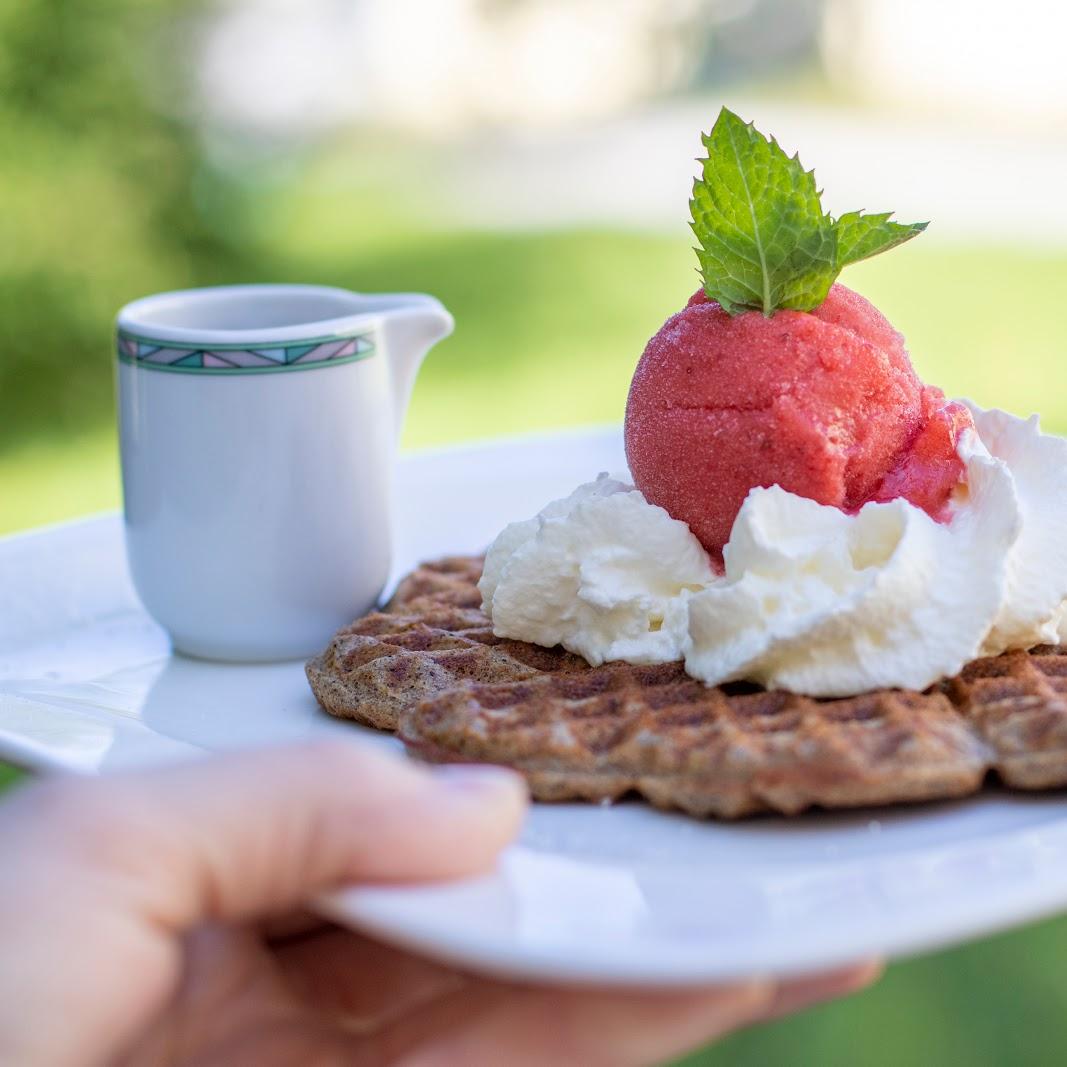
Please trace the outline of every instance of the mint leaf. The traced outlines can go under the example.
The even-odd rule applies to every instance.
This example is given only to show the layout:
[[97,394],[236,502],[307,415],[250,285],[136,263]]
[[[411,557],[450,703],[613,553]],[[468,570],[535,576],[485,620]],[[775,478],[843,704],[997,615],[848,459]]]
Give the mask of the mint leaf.
[[767,316],[782,308],[809,311],[821,304],[844,264],[881,252],[919,233],[926,225],[889,222],[889,215],[866,215],[853,211],[836,221],[823,210],[813,171],[805,171],[797,156],[789,157],[773,139],[769,139],[724,107],[709,134],[701,136],[707,155],[702,162],[702,175],[695,180],[690,204],[692,229],[699,243],[697,251],[706,294],[731,315],[757,309]]
[[840,216],[835,225],[837,240],[837,265],[839,270],[846,265],[872,256],[896,246],[924,231],[929,223],[900,224],[889,220],[892,213],[870,214],[854,211]]
[[708,154],[703,163],[703,176],[695,182],[691,202],[692,228],[700,244],[698,255],[707,293],[732,314],[745,309],[761,309],[766,316],[783,307],[809,309],[823,300],[835,275],[833,221],[823,213],[812,173],[804,170],[797,157],[789,158],[776,142],[765,137],[724,107],[710,133],[702,138]]

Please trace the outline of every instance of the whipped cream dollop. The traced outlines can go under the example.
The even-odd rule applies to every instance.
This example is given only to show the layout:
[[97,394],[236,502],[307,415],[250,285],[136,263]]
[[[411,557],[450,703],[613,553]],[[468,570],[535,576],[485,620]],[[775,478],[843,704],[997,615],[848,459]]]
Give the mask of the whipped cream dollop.
[[594,664],[621,659],[641,665],[683,659],[688,646],[688,597],[716,579],[709,558],[686,524],[672,519],[664,509],[650,505],[634,487],[602,474],[595,482],[582,485],[566,498],[551,503],[535,518],[508,525],[489,550],[479,587],[498,636],[516,637],[547,646],[561,644]]
[[1067,638],[1067,440],[1041,433],[1037,422],[970,406],[977,430],[963,433],[958,448],[966,473],[951,502],[950,520],[940,524],[904,499],[866,505],[853,515],[774,487],[753,489],[739,511],[723,554],[725,573],[719,574],[688,527],[649,503],[631,484],[602,475],[531,519],[508,526],[490,547],[480,588],[496,634],[546,645],[561,644],[594,664],[617,659],[644,664],[684,659],[687,672],[711,685],[739,678],[817,696],[847,695],[881,687],[925,688],[975,657]]
[[969,404],[981,442],[1008,468],[1015,488],[1021,528],[1007,561],[1007,586],[1001,607],[983,647],[984,654],[995,654],[1010,648],[1028,648],[1041,643],[1057,644],[1067,637],[1067,482],[1067,441],[1060,437],[1041,433],[1036,414],[1026,421],[996,409],[986,411]]

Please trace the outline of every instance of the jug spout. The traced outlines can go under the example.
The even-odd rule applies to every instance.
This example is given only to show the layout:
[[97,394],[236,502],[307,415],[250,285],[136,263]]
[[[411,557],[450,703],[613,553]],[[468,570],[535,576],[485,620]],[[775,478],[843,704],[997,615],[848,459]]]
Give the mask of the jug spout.
[[389,301],[394,305],[385,311],[383,329],[392,394],[394,422],[397,436],[401,430],[417,372],[425,356],[433,345],[451,333],[454,327],[453,317],[436,298],[423,294],[399,294]]

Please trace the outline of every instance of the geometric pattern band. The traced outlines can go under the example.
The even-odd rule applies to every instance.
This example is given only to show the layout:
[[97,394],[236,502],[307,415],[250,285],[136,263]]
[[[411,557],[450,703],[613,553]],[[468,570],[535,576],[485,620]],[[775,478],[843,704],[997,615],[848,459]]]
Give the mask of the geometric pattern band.
[[119,331],[117,335],[117,354],[120,361],[160,371],[217,375],[271,373],[312,369],[317,367],[338,365],[368,358],[375,353],[374,334],[366,333],[344,337],[313,338],[305,341],[278,342],[256,346],[224,345],[197,348],[179,347],[165,341],[156,341]]

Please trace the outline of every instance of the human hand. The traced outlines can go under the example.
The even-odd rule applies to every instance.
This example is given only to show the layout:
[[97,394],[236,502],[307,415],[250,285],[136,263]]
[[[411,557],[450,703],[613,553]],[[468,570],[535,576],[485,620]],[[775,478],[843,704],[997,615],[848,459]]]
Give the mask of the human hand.
[[854,990],[874,978],[872,965],[782,984],[764,981],[678,992],[568,989],[501,983],[464,974],[305,916],[301,908],[313,895],[348,884],[444,879],[484,872],[517,831],[524,808],[524,786],[510,771],[481,767],[429,770],[346,742],[216,757],[181,766],[96,779],[51,780],[21,789],[0,808],[0,1063],[24,1067],[104,1064],[243,1065],[394,1064],[406,1067],[654,1064],[733,1029]]

